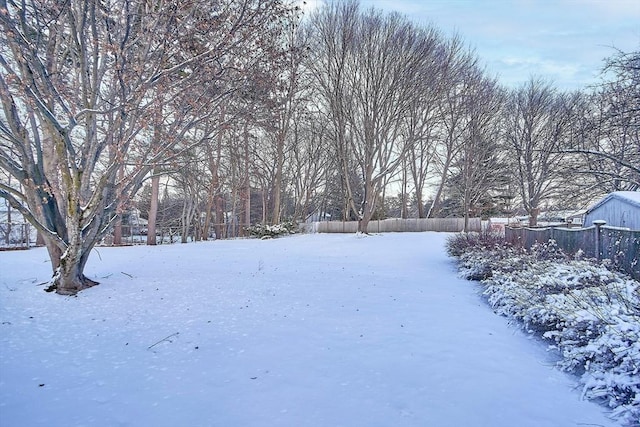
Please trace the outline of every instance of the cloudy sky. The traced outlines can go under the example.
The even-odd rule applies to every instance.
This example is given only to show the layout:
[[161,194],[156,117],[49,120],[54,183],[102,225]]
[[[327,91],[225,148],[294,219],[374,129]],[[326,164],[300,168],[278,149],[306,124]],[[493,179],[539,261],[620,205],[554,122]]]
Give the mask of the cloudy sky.
[[[640,0],[359,0],[362,6],[403,13],[419,24],[432,24],[447,34],[458,33],[478,54],[490,73],[498,75],[502,83],[511,87],[517,86],[532,75],[540,76],[553,81],[559,89],[577,89],[596,82],[604,58],[614,53],[613,47],[626,52],[640,50]],[[309,8],[317,7],[323,0],[307,0]]]

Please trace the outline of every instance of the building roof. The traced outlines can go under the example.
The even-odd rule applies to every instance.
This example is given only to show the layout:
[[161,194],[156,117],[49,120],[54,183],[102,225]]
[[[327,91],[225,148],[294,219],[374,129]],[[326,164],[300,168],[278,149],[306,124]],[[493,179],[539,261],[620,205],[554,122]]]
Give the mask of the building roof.
[[619,191],[610,193],[603,198],[588,209],[587,213],[592,211],[605,203],[610,200],[615,199],[621,200],[640,209],[640,191]]

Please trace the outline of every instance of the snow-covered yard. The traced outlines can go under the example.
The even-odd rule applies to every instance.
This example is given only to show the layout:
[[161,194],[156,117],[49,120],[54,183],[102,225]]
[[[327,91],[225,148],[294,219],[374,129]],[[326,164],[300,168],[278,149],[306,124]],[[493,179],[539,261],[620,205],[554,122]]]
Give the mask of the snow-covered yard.
[[577,380],[554,368],[554,355],[546,351],[546,345],[531,338],[493,312],[483,300],[478,284],[457,278],[455,263],[444,254],[445,233],[403,233],[361,237],[354,235],[304,235],[272,240],[238,240],[152,247],[100,248],[93,255],[85,272],[102,284],[70,298],[42,292],[50,270],[44,249],[0,253],[0,426],[456,426],[526,427],[615,426],[601,406],[581,400]]

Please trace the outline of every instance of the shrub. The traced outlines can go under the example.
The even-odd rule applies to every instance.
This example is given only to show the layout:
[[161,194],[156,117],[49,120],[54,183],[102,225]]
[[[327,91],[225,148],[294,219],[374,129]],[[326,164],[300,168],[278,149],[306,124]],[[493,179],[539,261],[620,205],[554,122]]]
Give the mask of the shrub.
[[557,244],[555,240],[552,239],[545,243],[536,243],[532,246],[530,250],[530,254],[537,260],[562,261],[569,260],[570,258]]
[[501,234],[493,231],[485,230],[486,231],[478,232],[458,233],[448,238],[446,243],[447,253],[451,256],[458,257],[472,249],[475,250],[480,249],[489,250],[505,246],[504,239]]
[[286,221],[279,224],[273,225],[268,225],[259,223],[246,228],[246,229],[250,234],[251,236],[261,238],[261,239],[278,237],[284,235],[295,234],[298,227],[296,223],[292,221]]
[[461,274],[469,279],[480,280],[485,288],[484,293],[495,312],[518,321],[531,333],[537,333],[551,342],[550,347],[557,349],[562,357],[558,364],[561,369],[580,375],[584,397],[600,401],[612,408],[613,415],[629,425],[637,426],[640,419],[640,283],[591,260],[570,259],[551,241],[545,245],[537,245],[528,252],[503,245],[489,244],[489,240],[457,237],[453,252],[461,251],[458,257]]

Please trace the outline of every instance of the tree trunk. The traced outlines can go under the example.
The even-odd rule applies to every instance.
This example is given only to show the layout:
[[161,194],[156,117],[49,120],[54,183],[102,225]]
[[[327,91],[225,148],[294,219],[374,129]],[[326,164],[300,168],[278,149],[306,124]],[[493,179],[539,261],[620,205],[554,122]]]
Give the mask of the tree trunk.
[[122,219],[121,214],[119,214],[115,221],[113,232],[113,245],[116,246],[121,246],[122,244]]
[[539,213],[540,213],[540,209],[538,208],[531,208],[529,212],[529,227],[533,227],[537,226]]
[[195,205],[194,199],[190,197],[186,197],[183,203],[183,207],[181,221],[181,243],[187,243],[190,235],[193,237],[191,230],[191,225],[194,219]]
[[243,194],[244,192],[243,202],[244,218],[241,219],[240,230],[241,236],[245,235],[244,229],[251,226],[251,197],[250,174],[249,175],[250,167],[250,163],[249,136],[247,124],[245,124],[244,131],[244,160],[245,166],[243,182],[244,180],[244,185]]
[[365,191],[364,200],[358,222],[358,232],[361,233],[368,234],[367,228],[370,221],[372,217],[376,207],[377,201],[375,186],[370,181],[365,184]]
[[284,152],[284,140],[285,138],[284,131],[278,132],[277,141],[276,170],[274,188],[274,196],[272,222],[273,225],[279,224],[281,219],[281,199],[283,174]]
[[207,193],[207,198],[205,208],[205,212],[204,223],[202,226],[202,235],[200,236],[202,240],[208,240],[210,233],[210,226],[212,218],[212,213],[214,202],[215,193],[215,189],[211,183]]
[[221,239],[225,238],[224,229],[224,213],[223,200],[222,196],[218,194],[216,197],[215,206],[215,221],[216,221],[215,225],[215,229],[216,239]]
[[469,210],[468,195],[466,194],[464,195],[463,208],[464,212],[463,215],[464,221],[463,232],[467,233],[469,230],[468,231],[469,225]]
[[247,182],[247,184],[244,191],[245,191],[246,195],[244,201],[244,220],[243,218],[245,228],[251,226],[251,191],[250,186]]
[[401,218],[404,219],[408,218],[408,197],[407,193],[408,181],[408,177],[406,167],[406,160],[403,160],[402,165],[402,171],[401,200],[402,205],[401,206]]
[[267,191],[267,185],[262,184],[262,195],[261,199],[262,207],[262,224],[266,224],[267,223],[268,215],[268,211],[267,213],[268,208]]
[[421,218],[425,218],[424,203],[421,189],[420,191],[416,191],[416,200],[418,207],[418,217]]
[[4,239],[7,244],[11,243],[11,232],[12,224],[11,211],[11,207],[8,203],[7,206],[7,226]]
[[368,226],[368,224],[370,221],[370,217],[368,214],[367,217],[363,217],[359,219],[358,224],[358,233],[368,234],[367,230]]
[[67,247],[64,253],[60,259],[60,263],[54,274],[53,283],[50,287],[46,289],[48,292],[55,291],[61,295],[74,295],[80,291],[99,284],[98,283],[86,277],[83,273],[91,248],[83,249],[82,244],[75,244]]
[[51,262],[51,267],[54,274],[59,267],[62,254],[62,252],[60,248],[49,240],[44,238],[40,232],[38,235],[43,240],[43,244],[46,246]]
[[[447,172],[443,172],[435,195],[433,199],[433,203],[432,203],[426,216],[428,218],[433,218],[437,214],[439,209],[440,199],[444,190],[445,183],[447,178]],[[448,165],[445,166],[448,168]]]
[[[123,230],[122,229],[122,215],[124,211],[124,203],[121,196],[118,196],[116,201],[117,205],[117,211],[116,209],[117,216],[114,227],[113,235],[114,235],[113,243],[116,247],[122,245]],[[124,167],[119,167],[118,178],[121,182],[124,175]]]
[[[221,192],[220,176],[219,171],[219,166],[221,162],[224,131],[219,131],[217,138],[216,156],[214,160],[213,153],[209,153],[210,159],[209,166],[212,179],[211,187],[215,212],[215,222],[214,227],[216,239],[222,239],[225,237],[224,232],[224,217],[223,198]],[[220,113],[220,123],[225,123],[225,107],[223,106]]]
[[147,239],[147,245],[157,245],[156,236],[156,227],[157,217],[159,198],[159,176],[154,174],[151,181],[151,198],[149,211],[148,216]]

